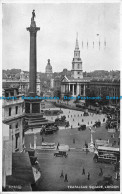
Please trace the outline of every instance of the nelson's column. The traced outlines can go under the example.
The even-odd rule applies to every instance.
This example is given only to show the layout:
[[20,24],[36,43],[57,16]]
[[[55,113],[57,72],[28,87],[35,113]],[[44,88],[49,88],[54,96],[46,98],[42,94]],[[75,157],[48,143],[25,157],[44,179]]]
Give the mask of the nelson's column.
[[53,122],[51,121],[46,120],[43,116],[43,112],[41,110],[41,100],[37,98],[36,100],[36,74],[37,68],[36,51],[36,39],[37,31],[41,30],[40,29],[39,27],[36,27],[36,22],[34,21],[35,15],[35,10],[33,10],[32,15],[30,27],[26,28],[28,29],[26,30],[30,32],[30,62],[29,79],[29,97],[33,97],[33,99],[25,99],[25,119],[28,123],[28,128],[35,128],[39,127],[44,124],[51,123]]

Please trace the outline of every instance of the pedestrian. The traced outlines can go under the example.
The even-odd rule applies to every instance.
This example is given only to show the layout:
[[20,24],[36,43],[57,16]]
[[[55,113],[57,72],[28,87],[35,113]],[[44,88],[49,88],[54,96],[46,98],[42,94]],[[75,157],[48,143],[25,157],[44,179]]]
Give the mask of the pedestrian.
[[58,142],[57,149],[59,149],[59,144]]
[[79,122],[78,125],[79,127]]
[[72,130],[72,126],[71,124],[71,128]]
[[75,139],[73,137],[73,142],[75,145]]
[[74,122],[74,119],[73,120]]
[[44,142],[44,138],[42,136],[42,142]]
[[89,181],[90,179],[90,173],[88,171],[87,178]]
[[68,182],[67,174],[65,174],[65,177],[64,182]]
[[82,174],[83,175],[85,175],[85,169],[83,167]]
[[100,168],[100,172],[103,173],[102,168]]
[[102,176],[103,174],[102,168],[100,168],[100,171],[99,176]]
[[63,169],[60,176],[60,177],[64,177],[63,173]]

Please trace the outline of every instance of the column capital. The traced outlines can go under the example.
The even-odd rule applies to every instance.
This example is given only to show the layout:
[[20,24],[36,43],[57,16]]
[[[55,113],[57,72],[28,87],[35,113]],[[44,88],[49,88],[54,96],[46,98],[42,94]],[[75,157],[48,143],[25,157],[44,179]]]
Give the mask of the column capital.
[[40,28],[41,27],[33,27],[31,26],[27,28],[26,27],[27,31],[28,31],[32,34],[36,34],[38,30],[39,32]]

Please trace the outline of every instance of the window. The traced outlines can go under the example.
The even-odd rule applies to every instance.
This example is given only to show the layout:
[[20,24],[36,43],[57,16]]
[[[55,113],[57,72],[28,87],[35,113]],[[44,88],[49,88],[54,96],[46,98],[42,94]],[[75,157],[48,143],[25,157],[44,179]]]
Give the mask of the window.
[[16,123],[16,128],[18,128],[18,123]]
[[11,108],[9,108],[9,116],[11,116]]
[[19,133],[15,134],[15,149],[18,149],[19,137]]
[[16,106],[16,114],[18,114],[18,106]]
[[77,74],[80,74],[80,72],[77,72]]
[[12,128],[10,124],[9,127],[10,130]]
[[78,69],[80,69],[80,64],[78,64]]

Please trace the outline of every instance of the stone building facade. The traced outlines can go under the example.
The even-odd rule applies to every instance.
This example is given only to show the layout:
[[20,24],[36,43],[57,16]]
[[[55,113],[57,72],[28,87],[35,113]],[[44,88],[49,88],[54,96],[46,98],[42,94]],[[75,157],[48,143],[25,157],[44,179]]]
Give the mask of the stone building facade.
[[[68,76],[66,75],[62,78],[61,83],[61,91],[62,97],[68,94],[75,97],[79,95],[82,96],[86,96],[87,94],[88,88],[90,92],[94,92],[95,96],[102,96],[104,95],[112,97],[119,97],[120,95],[120,80],[108,79],[104,79],[88,77],[83,77],[82,65],[82,61],[80,57],[80,52],[78,43],[78,39],[76,39],[76,44],[74,52],[74,59],[73,57],[72,65],[71,76]],[[119,100],[114,99],[116,100],[109,99],[109,104],[111,105],[119,103]]]
[[[24,135],[23,128],[23,123],[22,125],[24,114],[24,102],[20,95],[18,95],[18,89],[14,88],[10,89],[8,88],[3,90],[3,96],[6,97],[13,97],[15,98],[13,99],[7,99],[2,101],[2,121],[3,123],[8,125],[9,127],[10,138],[12,142],[12,151],[14,152],[18,151],[22,151],[23,147],[23,133]],[[15,95],[9,95],[13,93]],[[15,99],[16,96],[17,99]]]

